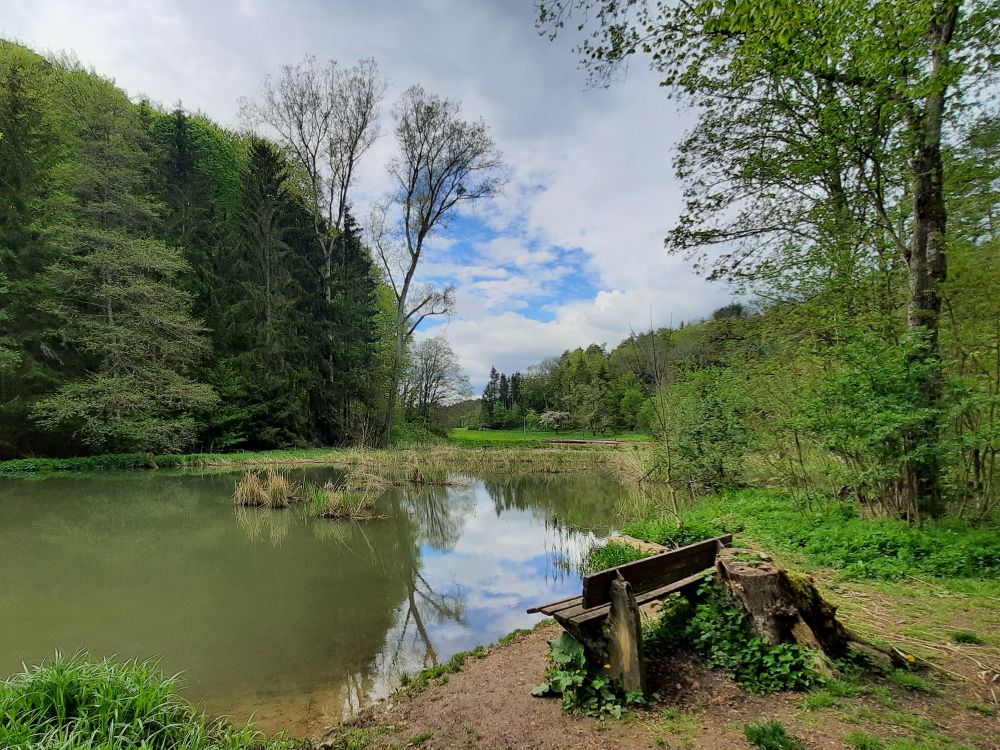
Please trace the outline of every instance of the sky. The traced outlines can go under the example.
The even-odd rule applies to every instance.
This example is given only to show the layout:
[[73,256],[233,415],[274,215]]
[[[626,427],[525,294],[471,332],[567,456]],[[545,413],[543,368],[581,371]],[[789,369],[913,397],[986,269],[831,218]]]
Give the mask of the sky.
[[673,148],[695,116],[668,98],[652,73],[635,63],[624,81],[604,89],[588,88],[569,37],[551,42],[535,30],[532,0],[118,0],[0,0],[0,34],[41,51],[69,50],[134,96],[203,113],[225,126],[238,126],[239,97],[254,94],[264,76],[309,54],[350,65],[362,57],[374,57],[390,85],[383,111],[382,136],[366,157],[354,198],[356,215],[364,219],[367,205],[390,187],[384,166],[394,153],[390,114],[392,102],[413,83],[462,103],[463,116],[486,120],[508,164],[509,180],[502,195],[463,214],[432,241],[420,273],[427,279],[457,284],[457,308],[451,318],[429,321],[417,336],[445,335],[478,391],[492,366],[510,373],[575,347],[599,342],[612,347],[634,330],[701,318],[728,301],[729,289],[700,279],[686,260],[666,254],[662,240],[682,208],[681,187],[672,176]]

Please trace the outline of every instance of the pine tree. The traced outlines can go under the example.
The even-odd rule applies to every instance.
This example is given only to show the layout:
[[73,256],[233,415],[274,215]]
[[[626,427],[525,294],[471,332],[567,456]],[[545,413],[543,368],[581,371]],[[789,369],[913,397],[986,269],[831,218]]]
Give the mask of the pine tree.
[[329,380],[331,389],[333,421],[331,439],[344,439],[352,430],[352,407],[356,405],[366,410],[372,406],[379,395],[372,377],[372,353],[378,338],[377,320],[378,312],[376,276],[369,253],[362,243],[358,226],[350,212],[346,210],[341,231],[333,243],[332,253],[331,298],[325,318],[330,341]]
[[483,391],[481,406],[481,412],[482,422],[489,425],[493,424],[494,416],[494,410],[499,398],[499,392],[500,374],[495,367],[491,367],[489,380]]
[[201,326],[190,316],[191,296],[180,289],[179,278],[188,268],[180,252],[157,238],[160,205],[148,194],[153,167],[142,122],[136,109],[113,85],[77,70],[65,70],[59,80],[70,116],[63,125],[72,132],[76,159],[66,166],[66,192],[72,196],[48,231],[51,239],[64,253],[44,272],[52,297],[48,308],[61,325],[51,333],[51,346],[67,350],[82,364],[54,393],[38,402],[32,410],[40,426],[47,429],[71,428],[92,449],[104,451],[180,451],[195,442],[198,414],[216,403],[212,389],[191,379],[189,375],[207,347]]

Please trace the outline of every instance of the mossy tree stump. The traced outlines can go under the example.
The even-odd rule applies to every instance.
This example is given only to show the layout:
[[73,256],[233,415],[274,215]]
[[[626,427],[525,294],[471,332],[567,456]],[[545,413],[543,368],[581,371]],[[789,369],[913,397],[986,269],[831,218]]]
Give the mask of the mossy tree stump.
[[749,549],[727,548],[719,552],[716,562],[717,578],[746,612],[754,630],[761,638],[774,645],[782,643],[795,643],[823,654],[827,661],[844,656],[853,637],[836,618],[836,607],[825,600],[817,590],[810,576],[790,572],[775,565],[767,556]]

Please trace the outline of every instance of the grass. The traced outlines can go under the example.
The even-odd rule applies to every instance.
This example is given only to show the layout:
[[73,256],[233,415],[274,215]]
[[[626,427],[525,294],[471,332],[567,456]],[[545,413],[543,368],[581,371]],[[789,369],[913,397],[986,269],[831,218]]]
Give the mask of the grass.
[[1000,536],[994,526],[977,527],[956,519],[912,525],[896,519],[869,519],[860,517],[853,504],[830,501],[808,510],[800,507],[788,493],[760,490],[743,490],[724,493],[703,499],[684,513],[684,523],[679,531],[673,518],[655,519],[625,526],[624,533],[673,546],[725,532],[742,533],[772,552],[786,553],[816,566],[838,569],[849,579],[903,580],[917,576],[949,577],[977,579],[1000,577]]
[[760,750],[803,750],[804,746],[800,740],[789,735],[781,723],[773,720],[756,723],[752,722],[744,725],[744,733],[749,743]]
[[91,661],[81,654],[66,658],[61,657],[15,674],[0,685],[0,747],[21,750],[37,748],[62,748],[66,750],[176,750],[276,750],[302,746],[286,740],[268,740],[248,727],[234,728],[222,721],[209,721],[176,693],[176,678],[165,677],[154,662]]
[[884,744],[876,735],[866,732],[859,731],[850,733],[844,737],[845,743],[856,750],[882,750]]
[[652,553],[644,552],[631,545],[613,541],[592,547],[588,552],[581,567],[585,575],[648,557]]
[[448,439],[453,443],[478,446],[493,445],[540,445],[549,440],[595,440],[641,443],[651,440],[648,435],[637,433],[618,433],[596,434],[575,430],[559,432],[547,431],[501,430],[478,430],[463,428],[455,428],[449,431]]
[[330,519],[347,519],[359,521],[372,520],[378,517],[375,512],[378,498],[392,486],[392,482],[378,474],[362,470],[361,467],[356,467],[337,485],[329,481],[321,486],[314,486],[309,492],[311,499],[311,509],[314,515]]
[[359,466],[388,475],[392,480],[429,484],[445,484],[450,473],[472,472],[482,475],[573,473],[603,469],[612,470],[625,459],[628,452],[606,446],[547,445],[535,442],[527,445],[497,443],[487,446],[434,444],[385,450],[348,448],[285,450],[220,454],[187,454],[156,456],[132,454],[112,454],[100,456],[62,459],[23,459],[0,462],[0,477],[27,478],[58,473],[93,473],[97,472],[178,469],[234,468],[261,469],[269,467],[317,465],[352,467]]
[[247,507],[286,508],[293,503],[299,500],[301,496],[301,490],[282,473],[270,467],[262,471],[248,471],[238,480],[234,489],[234,501],[236,505]]

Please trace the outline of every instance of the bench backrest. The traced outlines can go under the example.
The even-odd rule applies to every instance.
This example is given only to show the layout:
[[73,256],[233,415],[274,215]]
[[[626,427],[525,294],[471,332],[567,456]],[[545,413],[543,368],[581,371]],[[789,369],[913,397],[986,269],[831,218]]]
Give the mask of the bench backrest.
[[584,577],[582,606],[586,609],[608,603],[611,583],[619,573],[630,583],[636,595],[670,584],[714,566],[717,550],[732,543],[732,534],[727,534],[602,571]]

